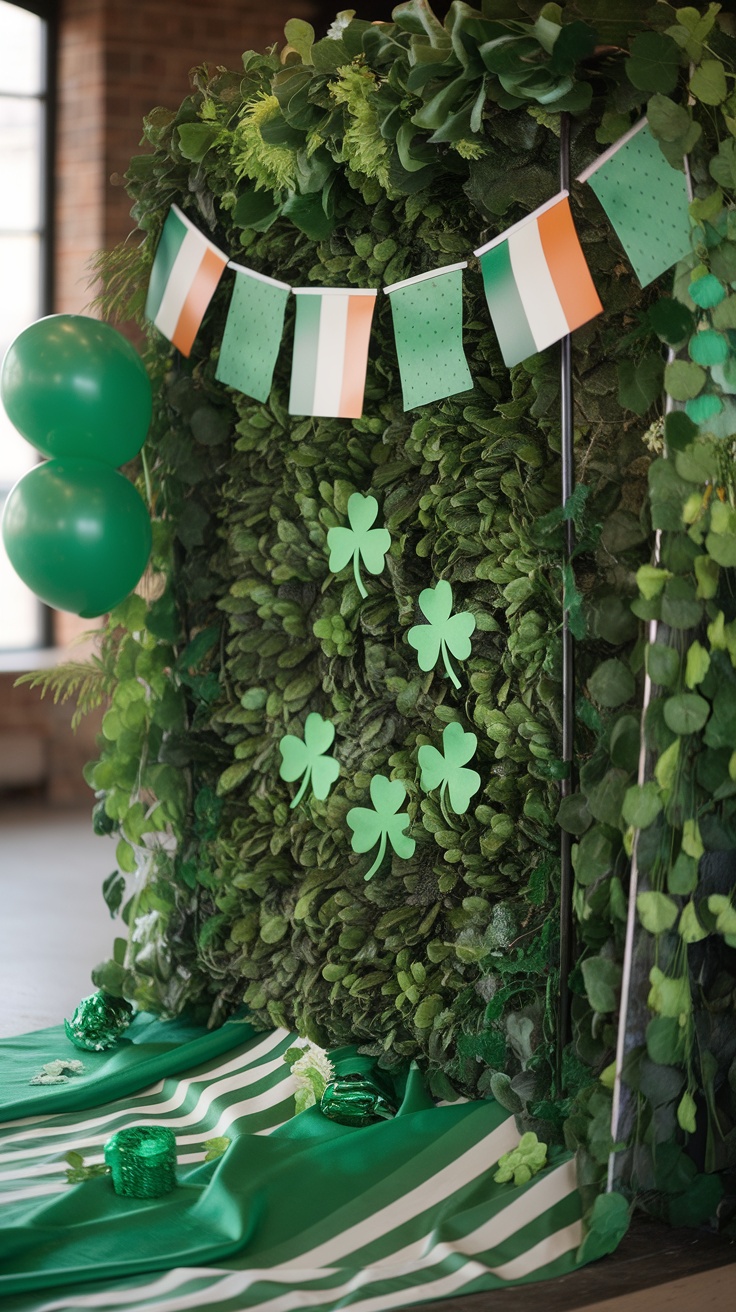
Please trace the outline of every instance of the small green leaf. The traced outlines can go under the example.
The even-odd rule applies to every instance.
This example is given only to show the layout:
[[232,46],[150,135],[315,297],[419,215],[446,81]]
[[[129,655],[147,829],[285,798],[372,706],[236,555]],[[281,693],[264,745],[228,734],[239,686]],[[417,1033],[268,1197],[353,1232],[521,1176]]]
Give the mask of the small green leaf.
[[315,38],[315,31],[311,24],[303,20],[294,18],[287,21],[284,28],[284,33],[287,41],[300,55],[304,64],[311,65],[312,61],[311,53]]
[[684,852],[680,852],[674,863],[668,871],[667,884],[668,890],[671,894],[683,896],[693,892],[697,886],[698,876],[698,861],[691,856]]
[[621,982],[622,971],[620,965],[607,957],[595,956],[584,960],[581,966],[587,997],[594,1010],[602,1014],[608,1014],[614,1011],[618,1004],[618,992]]
[[443,1010],[443,1002],[442,997],[438,994],[430,994],[421,1001],[414,1014],[414,1024],[419,1029],[427,1029],[431,1028],[434,1018]]
[[692,362],[676,360],[667,364],[664,371],[664,385],[667,392],[674,400],[683,401],[696,397],[702,390],[705,384],[707,376],[705,370],[699,365]]
[[663,386],[664,363],[660,354],[650,353],[637,363],[630,360],[621,360],[617,368],[619,385],[618,400],[621,405],[639,415],[644,415],[659,397]]
[[204,1161],[208,1162],[222,1156],[230,1145],[231,1141],[227,1136],[218,1136],[204,1141],[204,1147],[206,1150]]
[[710,713],[710,704],[706,699],[697,694],[684,693],[668,698],[664,703],[664,720],[668,727],[675,733],[682,735],[687,735],[698,731],[704,727]]
[[627,1201],[619,1192],[601,1193],[596,1198],[590,1213],[586,1218],[585,1236],[576,1254],[576,1262],[585,1263],[597,1260],[616,1250],[629,1227],[632,1208]]
[[658,785],[665,793],[669,793],[675,784],[680,757],[680,750],[681,740],[678,736],[661,754],[655,765],[655,777]]
[[706,555],[697,555],[693,562],[697,583],[696,597],[700,599],[709,600],[715,597],[718,588],[719,570],[719,564]]
[[689,83],[691,93],[698,100],[707,105],[717,105],[726,99],[728,92],[724,67],[720,60],[706,59],[694,70]]
[[635,680],[630,668],[619,659],[611,659],[600,664],[588,680],[588,690],[592,699],[600,705],[609,708],[615,708],[632,699],[635,691]]
[[686,819],[683,826],[682,850],[685,854],[698,860],[703,856],[705,849],[702,840],[698,823],[695,819]]
[[683,1095],[677,1107],[677,1122],[681,1129],[687,1133],[695,1134],[696,1128],[696,1105],[690,1093],[687,1090]]
[[654,32],[645,32],[636,36],[630,45],[631,55],[625,62],[626,71],[629,79],[635,87],[641,90],[666,94],[675,89],[677,83],[681,57],[679,48],[670,37]]
[[692,689],[702,682],[709,670],[711,661],[710,654],[707,649],[702,646],[696,639],[689,647],[686,658],[685,681],[687,687]]
[[637,571],[636,576],[637,584],[642,595],[647,599],[652,599],[661,593],[667,581],[673,577],[670,571],[648,564],[643,564]]
[[649,933],[660,934],[672,928],[678,917],[678,907],[676,902],[664,893],[653,891],[645,891],[637,895],[637,910],[641,924]]
[[736,934],[736,908],[728,897],[718,894],[708,896],[708,908],[711,913],[716,916],[716,929],[720,934],[732,936]]
[[688,901],[681,911],[678,928],[678,932],[685,943],[689,944],[697,942],[707,937],[708,932],[701,924],[698,918],[695,905],[692,901]]
[[648,827],[662,810],[662,802],[657,783],[650,781],[640,785],[635,785],[627,789],[624,799],[622,811],[623,818],[627,825],[631,825],[639,829],[644,829]]
[[680,655],[674,648],[661,643],[647,645],[646,656],[647,671],[653,683],[662,687],[670,687],[676,682],[680,669]]
[[689,976],[685,975],[673,978],[666,976],[659,967],[653,966],[649,972],[650,988],[647,1000],[648,1007],[659,1015],[677,1019],[688,1016],[692,1010],[692,1001]]

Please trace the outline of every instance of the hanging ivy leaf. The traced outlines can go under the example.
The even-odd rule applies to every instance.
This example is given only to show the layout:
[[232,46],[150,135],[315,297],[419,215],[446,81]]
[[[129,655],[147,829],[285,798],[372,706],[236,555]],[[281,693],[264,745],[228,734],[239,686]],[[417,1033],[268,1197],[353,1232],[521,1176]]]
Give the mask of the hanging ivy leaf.
[[704,727],[710,713],[710,704],[706,699],[696,694],[683,693],[667,699],[664,705],[664,719],[669,728],[675,733],[682,735],[687,735],[698,731]]
[[644,829],[648,827],[662,810],[662,802],[657,784],[650,781],[640,785],[635,785],[629,788],[625,794],[622,811],[623,818],[627,824],[639,829]]
[[588,688],[590,695],[599,705],[609,708],[614,708],[628,701],[633,697],[635,689],[634,677],[630,669],[619,659],[612,659],[602,663],[588,679]]
[[674,90],[677,84],[681,56],[679,48],[670,37],[655,32],[647,32],[636,36],[630,45],[631,55],[625,62],[626,72],[633,85],[641,90],[666,94]]
[[714,59],[706,59],[693,71],[689,84],[691,93],[696,99],[707,105],[717,105],[726,99],[728,92],[724,67],[720,60]]
[[588,1000],[595,1011],[605,1015],[614,1011],[617,1005],[622,973],[621,967],[617,962],[601,956],[587,958],[582,962],[581,968]]
[[637,910],[642,926],[650,933],[658,935],[672,928],[677,920],[679,912],[677,903],[665,894],[654,891],[647,891],[637,894]]

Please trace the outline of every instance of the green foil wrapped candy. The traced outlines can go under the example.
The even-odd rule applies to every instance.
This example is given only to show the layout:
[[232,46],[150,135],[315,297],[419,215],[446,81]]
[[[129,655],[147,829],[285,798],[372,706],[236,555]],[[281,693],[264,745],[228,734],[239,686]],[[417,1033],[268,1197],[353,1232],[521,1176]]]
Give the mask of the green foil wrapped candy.
[[338,1076],[326,1086],[320,1102],[320,1109],[327,1118],[344,1125],[365,1126],[381,1120],[394,1118],[396,1109],[379,1083],[369,1075],[362,1072],[354,1072]]
[[113,1186],[117,1194],[140,1198],[156,1198],[168,1193],[176,1186],[176,1142],[174,1132],[167,1127],[153,1125],[121,1129],[107,1141],[104,1147],[105,1162],[110,1168]]
[[95,1051],[101,1051],[114,1047],[127,1029],[133,1018],[133,1008],[125,999],[111,996],[103,991],[99,991],[82,999],[73,1014],[71,1020],[65,1020],[64,1025],[67,1038],[78,1048]]

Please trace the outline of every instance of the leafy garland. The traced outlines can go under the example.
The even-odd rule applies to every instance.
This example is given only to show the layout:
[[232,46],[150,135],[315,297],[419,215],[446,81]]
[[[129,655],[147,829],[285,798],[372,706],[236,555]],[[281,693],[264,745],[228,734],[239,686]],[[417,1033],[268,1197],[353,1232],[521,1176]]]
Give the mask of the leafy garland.
[[[633,1189],[668,1191],[673,1221],[709,1215],[720,1189],[678,1146],[707,1123],[706,1172],[732,1165],[733,939],[732,875],[698,858],[733,846],[730,694],[736,645],[728,569],[736,560],[730,426],[731,362],[736,241],[729,207],[736,180],[736,103],[729,91],[731,18],[690,8],[583,0],[562,6],[489,2],[481,14],[456,1],[442,24],[421,0],[411,0],[379,27],[341,13],[324,41],[294,20],[285,51],[244,55],[244,74],[197,72],[194,92],[175,113],[155,109],[145,126],[152,153],[133,159],[128,179],[145,245],[107,259],[107,309],[139,310],[157,236],[171,200],[186,202],[223,247],[292,281],[379,286],[465,254],[485,222],[493,232],[556,192],[559,112],[571,112],[574,173],[643,111],[673,166],[688,152],[695,186],[696,254],[678,273],[675,299],[638,289],[597,206],[581,193],[575,219],[607,313],[575,335],[578,491],[558,510],[558,365],[553,351],[505,372],[473,279],[466,281],[466,345],[477,383],[472,393],[403,415],[386,308],[377,312],[378,351],[369,369],[365,417],[351,426],[288,417],[283,370],[266,406],[225,390],[213,379],[226,305],[216,297],[190,361],[172,361],[159,338],[148,349],[161,386],[147,457],[165,591],[151,607],[134,597],[112,614],[105,638],[117,679],[100,761],[88,770],[104,824],[120,829],[121,879],[106,890],[130,931],[96,981],[165,1014],[199,1004],[215,1024],[243,999],[263,1024],[285,1023],[330,1046],[356,1038],[385,1063],[420,1055],[437,1095],[491,1092],[546,1139],[560,1133],[583,1152],[594,1184],[610,1153],[610,1083],[632,846],[642,875],[639,942],[653,944],[649,977],[636,1005],[655,1013],[624,1071],[635,1102]],[[575,905],[582,955],[574,977],[574,1042],[563,1060],[564,1091],[555,1084],[554,1042],[561,585],[579,647],[579,786],[558,819],[577,837]],[[445,578],[477,620],[467,692],[417,668],[404,640],[421,589]],[[366,883],[356,874],[343,823],[378,772],[404,785],[417,852]],[[336,727],[347,772],[328,799],[290,813],[276,746],[285,732],[301,735],[307,711],[323,711]],[[327,539],[357,492],[376,494],[393,541],[382,578],[338,584],[329,579]],[[418,759],[451,725],[477,734],[481,793],[463,816],[414,789]],[[659,690],[646,717],[652,769],[637,785],[644,656]],[[640,440],[663,385],[690,410],[649,424],[649,446],[667,441],[667,458],[653,461]],[[559,570],[565,518],[576,524],[575,569]],[[667,626],[645,653],[635,617]],[[651,527],[662,531],[661,561],[650,567]],[[691,351],[664,368],[661,342]],[[723,947],[706,961],[699,940],[711,933]],[[693,281],[712,301],[695,303]]]

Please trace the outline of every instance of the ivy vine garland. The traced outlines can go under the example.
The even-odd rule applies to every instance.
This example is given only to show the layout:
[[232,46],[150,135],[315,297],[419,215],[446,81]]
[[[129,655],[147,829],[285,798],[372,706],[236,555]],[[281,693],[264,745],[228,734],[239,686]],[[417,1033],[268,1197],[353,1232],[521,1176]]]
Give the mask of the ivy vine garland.
[[[558,363],[554,348],[506,371],[487,317],[480,276],[471,263],[464,287],[464,339],[474,390],[404,414],[388,304],[377,304],[363,418],[351,423],[287,415],[288,376],[280,360],[266,403],[223,388],[215,378],[227,296],[218,290],[188,362],[152,334],[148,354],[159,401],[145,459],[155,513],[154,563],[166,586],[151,606],[134,596],[112,613],[93,673],[45,676],[89,705],[109,694],[100,758],[86,773],[98,796],[96,824],[119,831],[120,872],[105,888],[127,928],[95,982],[167,1015],[192,1005],[216,1023],[244,1001],[260,1023],[292,1025],[324,1046],[356,1040],[385,1064],[419,1056],[437,1096],[493,1094],[547,1143],[563,1134],[595,1182],[609,1161],[616,1032],[632,853],[639,873],[635,1003],[644,1017],[623,1071],[636,1153],[625,1168],[632,1190],[669,1196],[662,1208],[676,1223],[709,1216],[718,1201],[718,1172],[734,1165],[734,881],[728,855],[736,846],[734,743],[736,492],[733,481],[736,155],[731,16],[708,8],[587,1],[541,7],[496,0],[481,13],[455,2],[442,24],[422,0],[410,0],[379,26],[341,13],[323,40],[294,19],[283,52],[246,53],[242,73],[196,73],[193,93],[177,111],[154,110],[145,124],[150,152],[132,161],[128,181],[145,243],[106,260],[106,309],[139,310],[153,250],[172,195],[233,255],[294,285],[384,286],[455,260],[558,192],[559,112],[570,113],[574,175],[646,111],[652,133],[675,168],[687,153],[695,190],[693,258],[642,293],[594,196],[576,194],[576,224],[606,314],[577,331],[574,350],[578,484],[560,509]],[[573,978],[573,1042],[556,1064],[558,822],[575,837],[575,907],[581,953]],[[559,808],[561,605],[578,640],[577,787]],[[646,717],[647,772],[638,777],[643,671],[655,685]],[[685,1151],[694,1131],[705,1131],[704,1172]],[[567,521],[575,526],[574,560],[561,569]],[[299,806],[285,785],[303,781]],[[663,385],[674,408],[660,414]]]

